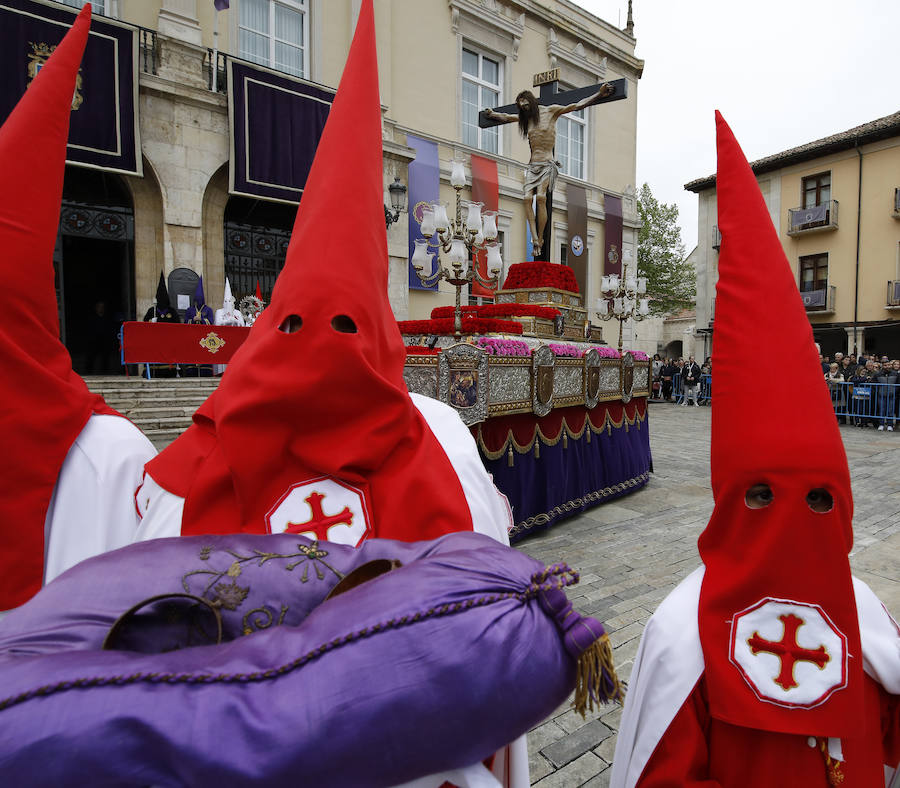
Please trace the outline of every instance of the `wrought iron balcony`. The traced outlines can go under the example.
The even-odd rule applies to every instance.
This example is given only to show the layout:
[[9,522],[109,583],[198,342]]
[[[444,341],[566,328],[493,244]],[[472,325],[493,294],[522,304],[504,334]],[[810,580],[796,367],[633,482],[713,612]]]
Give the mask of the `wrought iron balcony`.
[[838,200],[830,200],[820,205],[804,208],[789,209],[789,224],[788,235],[796,235],[812,231],[833,230],[838,229]]
[[887,284],[886,308],[900,308],[900,280],[890,280]]
[[141,70],[145,73],[156,75],[159,63],[159,57],[160,53],[156,31],[142,27],[138,27],[140,44],[139,55]]
[[720,249],[722,238],[721,232],[719,230],[717,225],[713,225],[712,232],[712,248],[716,250]]
[[824,288],[806,291],[800,293],[805,307],[808,313],[818,313],[827,314],[834,313],[835,309],[835,286],[827,286]]
[[893,205],[893,214],[894,218],[900,219],[900,188],[895,188],[894,192]]

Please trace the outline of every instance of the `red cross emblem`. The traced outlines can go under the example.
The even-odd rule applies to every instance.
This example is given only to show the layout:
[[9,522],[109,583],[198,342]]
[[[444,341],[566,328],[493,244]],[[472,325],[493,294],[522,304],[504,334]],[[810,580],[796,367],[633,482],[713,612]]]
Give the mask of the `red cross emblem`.
[[346,505],[338,514],[331,516],[324,515],[321,503],[325,496],[317,492],[313,492],[304,499],[312,511],[312,516],[309,521],[302,523],[289,522],[284,532],[291,533],[301,533],[312,530],[318,540],[328,541],[328,529],[333,525],[341,523],[352,526],[353,514]]
[[760,700],[788,707],[812,708],[822,703],[835,692],[847,686],[848,660],[847,640],[819,605],[766,597],[733,617],[729,659]]
[[266,524],[270,533],[282,533],[305,534],[322,541],[328,541],[356,546],[372,534],[366,490],[330,477],[319,477],[291,485],[266,516]]
[[794,678],[794,665],[799,661],[813,662],[821,669],[830,661],[830,657],[827,653],[823,644],[814,650],[802,648],[797,644],[796,637],[798,628],[806,622],[794,614],[786,614],[778,617],[784,626],[784,633],[781,641],[777,642],[768,641],[763,638],[756,631],[748,641],[751,651],[754,655],[763,652],[775,654],[781,660],[781,671],[774,681],[786,690],[798,686]]

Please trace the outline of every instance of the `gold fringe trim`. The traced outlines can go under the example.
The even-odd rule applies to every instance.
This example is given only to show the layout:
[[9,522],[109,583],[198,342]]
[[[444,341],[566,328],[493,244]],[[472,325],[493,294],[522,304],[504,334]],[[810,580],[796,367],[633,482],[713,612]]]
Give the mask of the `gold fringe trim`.
[[594,710],[594,698],[591,692],[592,687],[599,696],[605,676],[613,681],[613,691],[608,697],[600,695],[599,701],[614,700],[624,703],[624,692],[615,670],[612,652],[608,637],[605,633],[593,643],[577,660],[577,667],[575,696],[573,704],[575,710],[585,718],[586,712]]
[[511,444],[508,449],[507,460],[508,467],[514,467],[514,458],[513,449]]
[[561,440],[567,449],[569,438],[579,440],[588,432],[587,442],[591,443],[591,433],[598,435],[605,431],[610,437],[613,429],[619,429],[625,426],[627,431],[631,426],[638,426],[647,419],[647,408],[642,415],[636,407],[634,417],[629,417],[624,407],[622,418],[617,421],[607,413],[604,422],[596,427],[587,414],[580,430],[573,430],[564,417],[558,434],[554,436],[545,435],[536,424],[532,439],[523,445],[516,440],[512,429],[508,430],[504,444],[496,451],[491,451],[485,446],[482,430],[482,424],[478,425],[476,440],[481,453],[488,459],[493,461],[507,455],[507,461],[510,462],[509,452],[514,449],[516,453],[522,455],[534,451],[535,444],[539,442],[546,446],[556,446]]

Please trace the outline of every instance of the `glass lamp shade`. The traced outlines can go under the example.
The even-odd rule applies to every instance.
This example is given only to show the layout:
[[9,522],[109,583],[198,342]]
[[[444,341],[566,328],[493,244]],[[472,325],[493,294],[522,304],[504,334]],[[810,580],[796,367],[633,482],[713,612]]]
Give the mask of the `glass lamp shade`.
[[464,265],[467,255],[465,244],[463,240],[457,238],[452,241],[449,255],[449,259],[452,264]]
[[497,225],[496,223],[497,211],[482,211],[483,227],[483,234],[485,239],[491,241],[497,238],[498,234]]
[[400,181],[399,177],[395,177],[393,182],[388,187],[391,205],[394,211],[401,211],[405,209],[406,205],[406,201],[407,187]]
[[480,229],[476,234],[472,242],[476,246],[484,246],[485,242],[485,237]]
[[427,247],[428,242],[422,238],[415,241],[415,249],[411,261],[414,266],[420,266],[423,270],[424,276],[431,276],[433,273],[433,256],[428,254]]
[[642,294],[646,293],[647,283],[647,277],[639,277],[637,280],[637,290],[638,294]]
[[438,231],[444,231],[448,229],[450,224],[445,203],[435,202],[433,206],[435,226]]
[[482,220],[481,211],[483,206],[483,202],[473,202],[468,202],[468,212],[466,220],[466,229],[471,233],[476,233],[482,230]]
[[434,212],[432,208],[424,208],[422,212],[422,219],[420,227],[422,233],[427,239],[434,235],[436,229]]
[[495,243],[487,247],[487,264],[489,272],[492,276],[498,274],[502,266],[501,248],[501,244]]
[[465,165],[464,161],[456,159],[451,160],[451,167],[450,182],[452,187],[457,188],[461,188],[465,186],[466,182],[465,169]]
[[[601,292],[609,292],[611,288],[610,287],[610,276],[603,275],[601,282]],[[598,303],[599,306],[599,300]]]
[[636,290],[637,286],[637,282],[636,277],[630,276],[626,280],[626,290],[632,292]]
[[608,302],[604,299],[597,299],[597,310],[600,315],[604,317],[608,315]]
[[615,315],[622,315],[624,310],[623,298],[617,296],[613,301],[613,311]]
[[609,291],[616,291],[619,287],[619,276],[616,274],[611,274],[609,277]]
[[645,316],[649,314],[649,298],[644,298],[640,300],[639,314]]

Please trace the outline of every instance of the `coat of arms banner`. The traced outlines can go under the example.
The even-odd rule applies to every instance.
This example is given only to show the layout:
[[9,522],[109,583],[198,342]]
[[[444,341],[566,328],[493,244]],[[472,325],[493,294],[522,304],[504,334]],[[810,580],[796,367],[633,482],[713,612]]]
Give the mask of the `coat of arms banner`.
[[[137,28],[94,15],[73,98],[66,162],[127,174],[142,175],[137,107],[138,69]],[[0,85],[0,122],[4,121],[74,21],[76,10],[32,0],[0,0],[0,72],[5,76]]]

